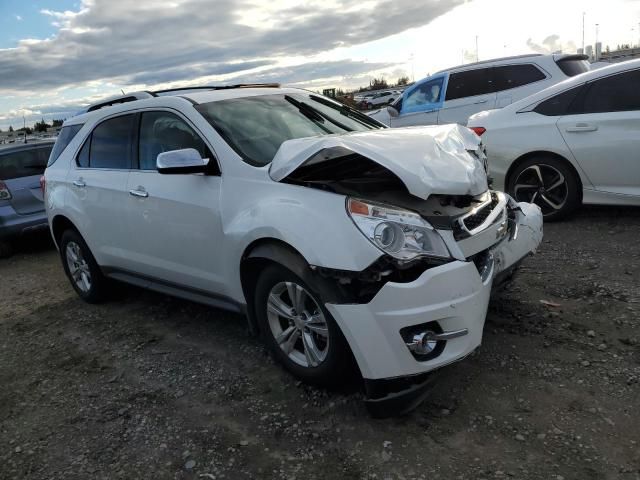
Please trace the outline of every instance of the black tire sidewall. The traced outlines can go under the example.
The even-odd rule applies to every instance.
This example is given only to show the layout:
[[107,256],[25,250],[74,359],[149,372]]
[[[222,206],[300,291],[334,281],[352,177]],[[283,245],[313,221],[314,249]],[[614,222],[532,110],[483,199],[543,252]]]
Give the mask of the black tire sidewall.
[[[295,376],[308,383],[330,388],[340,386],[353,374],[353,359],[348,345],[339,327],[324,305],[323,300],[317,290],[286,268],[274,264],[265,268],[261,273],[256,284],[254,300],[254,309],[262,338],[276,360]],[[285,354],[277,343],[269,325],[266,308],[268,296],[274,285],[284,281],[295,282],[306,289],[312,295],[319,305],[327,321],[329,333],[329,349],[325,359],[318,367],[304,367],[294,362]]]
[[514,190],[516,180],[521,173],[526,169],[535,165],[546,165],[554,168],[561,172],[565,179],[568,191],[568,196],[565,204],[561,210],[550,214],[544,215],[544,221],[549,222],[564,219],[580,206],[582,199],[581,184],[576,174],[567,161],[547,156],[537,156],[529,159],[522,163],[514,170],[510,176],[506,191],[515,199]]
[[[77,294],[85,301],[89,303],[98,303],[102,301],[106,298],[106,283],[100,268],[90,250],[80,234],[73,230],[67,230],[62,234],[60,242],[60,253],[64,271]],[[91,286],[88,292],[84,292],[78,288],[69,271],[66,255],[66,247],[71,241],[76,242],[82,251],[82,254],[88,265],[91,276]]]

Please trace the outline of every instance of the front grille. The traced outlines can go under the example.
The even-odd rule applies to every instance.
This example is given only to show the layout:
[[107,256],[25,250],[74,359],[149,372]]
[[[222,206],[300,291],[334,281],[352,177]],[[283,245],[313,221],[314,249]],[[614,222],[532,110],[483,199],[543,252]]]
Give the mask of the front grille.
[[464,218],[463,222],[466,228],[471,231],[483,224],[498,204],[499,202],[498,195],[491,191],[491,201],[487,204],[481,208],[474,214]]

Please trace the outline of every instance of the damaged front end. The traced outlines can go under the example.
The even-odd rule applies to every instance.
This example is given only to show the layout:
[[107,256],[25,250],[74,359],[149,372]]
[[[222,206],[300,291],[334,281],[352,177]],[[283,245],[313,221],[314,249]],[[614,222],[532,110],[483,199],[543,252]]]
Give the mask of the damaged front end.
[[311,266],[317,274],[334,282],[340,292],[339,300],[325,304],[349,342],[363,376],[370,409],[376,417],[401,413],[417,405],[426,394],[434,370],[463,358],[479,347],[492,286],[509,276],[521,260],[537,248],[542,238],[542,215],[537,205],[516,203],[505,193],[490,190],[487,185],[486,158],[478,138],[462,126],[456,126],[425,127],[379,131],[285,142],[274,159],[270,172],[272,178],[282,182],[336,193],[346,197],[346,212],[363,235],[381,251],[380,257],[363,271],[354,272]]

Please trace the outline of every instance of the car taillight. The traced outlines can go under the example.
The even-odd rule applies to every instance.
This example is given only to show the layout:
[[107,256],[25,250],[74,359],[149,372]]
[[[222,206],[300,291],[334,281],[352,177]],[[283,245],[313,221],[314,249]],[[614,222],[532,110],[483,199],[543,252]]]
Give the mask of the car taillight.
[[0,200],[8,200],[12,198],[11,192],[9,190],[7,186],[4,182],[0,180]]
[[41,190],[44,196],[46,189],[46,180],[44,175],[42,175],[39,180]]
[[482,127],[468,127],[475,133],[479,136],[481,136],[486,132],[486,128]]

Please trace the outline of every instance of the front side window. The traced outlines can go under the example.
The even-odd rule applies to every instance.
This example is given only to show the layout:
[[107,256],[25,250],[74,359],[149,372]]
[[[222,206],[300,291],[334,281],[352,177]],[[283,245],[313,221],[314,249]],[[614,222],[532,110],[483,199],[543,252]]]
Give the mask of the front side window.
[[18,178],[36,175],[41,175],[45,170],[52,146],[47,146],[21,150],[2,155],[0,155],[0,179],[8,180]]
[[129,169],[131,165],[131,148],[134,129],[134,114],[130,114],[108,119],[101,123],[95,128],[78,155],[77,162],[79,166],[87,166],[91,168],[120,169]]
[[189,148],[197,149],[202,158],[208,158],[213,162],[213,158],[204,142],[186,122],[173,113],[159,111],[157,112],[144,112],[141,116],[138,153],[139,163],[139,168],[143,170],[155,170],[157,157],[160,153]]
[[640,85],[640,70],[633,70],[597,80],[590,84],[585,94],[583,102],[578,107],[578,113],[599,113],[612,112],[633,111],[640,110],[640,90],[637,85]]
[[368,130],[382,128],[380,124],[364,115],[346,106],[320,96],[291,93],[287,94],[263,95],[228,99],[197,105],[196,109],[246,162],[256,166],[262,166],[270,163],[282,143],[290,139]]
[[428,106],[441,103],[443,96],[444,77],[440,77],[432,80],[428,80],[418,85],[406,93],[402,102],[402,113],[424,110],[425,106]]
[[83,126],[81,123],[77,125],[64,126],[59,133],[52,151],[50,156],[48,160],[47,167],[53,164]]

